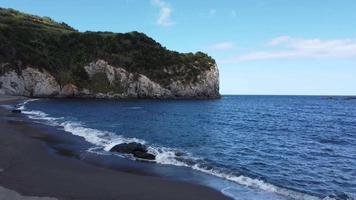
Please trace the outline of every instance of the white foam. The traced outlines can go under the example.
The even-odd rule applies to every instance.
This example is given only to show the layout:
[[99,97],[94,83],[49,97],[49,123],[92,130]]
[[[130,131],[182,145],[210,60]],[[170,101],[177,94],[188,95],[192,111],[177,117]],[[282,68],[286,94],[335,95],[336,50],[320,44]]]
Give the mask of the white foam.
[[[182,156],[183,159],[186,158],[192,161],[197,164],[191,165],[184,162],[177,160],[177,156],[174,154],[178,151],[168,148],[164,148],[160,147],[160,148],[149,147],[153,150],[150,152],[156,155],[156,162],[160,164],[180,166],[188,167],[195,170],[208,174],[227,180],[231,181],[240,185],[258,189],[269,192],[275,193],[292,199],[301,200],[321,200],[321,198],[307,194],[287,189],[279,187],[261,180],[248,177],[241,175],[238,176],[230,174],[225,173],[215,169],[207,169],[200,166],[199,158],[194,157],[188,154],[187,156]],[[223,189],[227,191],[227,188]]]
[[241,175],[238,176],[224,173],[222,173],[213,169],[208,170],[200,167],[197,163],[196,165],[192,166],[193,169],[206,173],[237,183],[240,185],[242,185],[254,188],[260,189],[264,191],[275,193],[283,196],[298,200],[320,200],[320,198],[318,197],[303,193],[283,188],[277,186],[266,182],[262,180],[248,177]]
[[25,110],[25,105],[30,102],[38,100],[39,99],[29,99],[27,100],[26,100],[23,102],[17,105],[18,107],[19,105],[18,109],[21,110]]
[[119,135],[117,135],[111,132],[94,129],[85,127],[83,124],[77,122],[67,121],[60,124],[64,129],[64,130],[73,134],[79,136],[83,137],[86,141],[104,148],[105,151],[108,151],[113,147],[118,144],[124,143],[135,142],[145,144],[145,141],[137,139],[138,138],[125,138]]
[[56,126],[59,124],[58,121],[59,120],[64,119],[61,117],[62,118],[49,117],[48,114],[45,113],[40,111],[35,111],[33,110],[29,111],[23,110],[22,113],[28,115],[29,118],[32,119],[39,120],[43,120],[45,121],[47,125]]
[[179,151],[170,148],[158,147],[150,147],[149,146],[148,151],[156,156],[156,157],[155,161],[160,164],[171,165],[180,166],[189,167],[189,165],[183,162],[176,159],[177,158],[176,153]]
[[[320,200],[320,198],[315,196],[310,195],[287,189],[279,187],[261,180],[248,177],[241,175],[236,176],[236,175],[225,173],[220,170],[214,169],[207,169],[198,164],[201,159],[193,156],[185,152],[181,156],[177,156],[176,152],[182,152],[172,148],[159,147],[151,145],[152,146],[148,146],[148,152],[154,154],[156,157],[156,162],[160,164],[168,165],[183,166],[230,181],[245,186],[258,189],[269,192],[275,193],[292,199],[301,200]],[[25,105],[29,102],[35,100],[28,100],[21,105],[22,112],[27,115],[32,119],[45,120],[50,125],[63,127],[64,130],[70,133],[84,138],[88,142],[98,146],[88,149],[88,152],[91,152],[101,154],[108,154],[111,148],[118,144],[124,143],[135,142],[143,144],[146,144],[146,141],[135,138],[127,138],[109,131],[103,131],[87,127],[81,123],[73,121],[68,121],[60,122],[65,118],[54,118],[43,112],[33,110],[29,111],[25,110]],[[188,160],[191,162],[184,162],[184,160]],[[332,200],[328,198],[324,200]]]

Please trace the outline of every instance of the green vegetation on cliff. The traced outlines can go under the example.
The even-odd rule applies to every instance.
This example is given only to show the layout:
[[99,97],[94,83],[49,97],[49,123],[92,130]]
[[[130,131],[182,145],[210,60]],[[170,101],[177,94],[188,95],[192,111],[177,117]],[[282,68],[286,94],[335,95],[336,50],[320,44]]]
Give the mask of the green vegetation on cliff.
[[[212,58],[201,52],[184,54],[168,50],[155,41],[151,38],[142,33],[136,32],[122,33],[100,32],[79,32],[65,23],[58,23],[47,17],[40,17],[26,14],[10,9],[4,9],[0,8],[0,64],[3,64],[2,72],[8,68],[14,68],[18,70],[26,66],[30,66],[46,70],[53,74],[60,83],[74,83],[80,86],[89,83],[89,78],[83,67],[89,63],[101,59],[105,60],[111,65],[117,67],[121,67],[132,73],[138,73],[143,74],[163,86],[167,86],[172,80],[180,80],[184,82],[190,83],[195,81],[197,76],[201,71],[209,69],[215,62]],[[100,84],[95,85],[98,90],[102,90]]]

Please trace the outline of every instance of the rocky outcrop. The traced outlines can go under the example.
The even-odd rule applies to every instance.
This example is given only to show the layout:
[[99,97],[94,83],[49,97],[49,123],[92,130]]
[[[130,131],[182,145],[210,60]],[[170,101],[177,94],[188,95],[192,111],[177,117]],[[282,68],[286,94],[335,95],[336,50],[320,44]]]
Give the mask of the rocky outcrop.
[[92,98],[215,98],[219,97],[219,74],[216,64],[212,65],[210,69],[202,72],[198,75],[193,83],[185,83],[181,81],[172,81],[168,86],[164,87],[157,83],[151,80],[145,75],[137,73],[130,73],[121,67],[109,65],[105,60],[98,60],[88,64],[84,68],[90,79],[94,79],[96,75],[103,73],[108,82],[108,91],[104,92],[96,91],[92,88],[80,88],[73,84],[60,85],[53,75],[45,70],[40,71],[37,68],[27,67],[18,73],[14,70],[10,70],[0,75],[0,93],[14,95],[18,95],[32,97],[69,97]]
[[52,75],[45,71],[40,71],[33,68],[28,67],[18,73],[14,71],[10,71],[1,76],[0,77],[0,88],[3,92],[2,93],[13,95],[29,96],[34,97],[47,97],[56,96],[59,94],[60,88],[58,83]]
[[210,70],[204,71],[200,74],[197,77],[197,81],[193,84],[185,84],[180,81],[178,81],[172,82],[169,86],[169,88],[173,95],[177,97],[193,97],[200,98],[198,97],[205,98],[216,98],[220,96],[219,93],[219,72],[216,64],[213,64]]
[[72,84],[67,84],[62,87],[61,88],[59,94],[60,97],[74,97],[78,95],[79,93],[78,87]]
[[112,148],[109,150],[112,152],[116,152],[128,154],[132,154],[133,156],[138,158],[150,160],[154,160],[155,159],[155,155],[148,153],[147,147],[144,145],[139,143],[133,142],[129,143],[123,143],[116,145]]
[[215,60],[203,52],[182,53],[168,49],[144,33],[134,31],[126,33],[100,32],[91,31],[81,32],[63,22],[57,22],[46,17],[35,16],[10,9],[0,9],[0,93],[36,97],[64,97],[87,98],[219,98],[219,75]]
[[89,91],[89,96],[92,95],[98,97],[104,97],[110,98],[114,97],[123,98],[166,98],[171,97],[171,92],[167,89],[163,88],[158,84],[152,81],[144,75],[140,74],[133,74],[128,72],[124,69],[120,67],[114,67],[110,65],[104,60],[100,60],[90,63],[89,65],[84,67],[86,71],[91,78],[96,74],[100,73],[104,73],[112,86],[118,90],[104,94],[91,94]]

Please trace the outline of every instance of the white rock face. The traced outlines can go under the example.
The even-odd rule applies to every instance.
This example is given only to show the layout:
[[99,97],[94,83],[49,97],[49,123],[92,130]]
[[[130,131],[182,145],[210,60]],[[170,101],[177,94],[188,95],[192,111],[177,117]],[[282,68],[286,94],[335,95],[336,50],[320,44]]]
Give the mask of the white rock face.
[[77,96],[79,92],[77,86],[76,86],[72,84],[67,84],[62,87],[61,87],[59,95],[61,97],[73,97]]
[[115,68],[107,64],[107,62],[103,60],[99,60],[95,62],[92,62],[87,66],[84,67],[89,76],[91,77],[97,73],[105,73],[110,83],[114,83],[113,82],[115,79]]
[[219,98],[219,74],[217,66],[212,64],[210,69],[201,73],[196,79],[194,84],[183,83],[180,81],[175,81],[165,88],[159,84],[151,80],[147,76],[140,74],[133,74],[120,67],[113,67],[103,60],[97,60],[84,67],[90,78],[99,73],[105,74],[113,91],[106,93],[98,93],[93,91],[89,88],[78,89],[78,87],[72,84],[63,85],[61,86],[51,74],[44,70],[42,71],[34,68],[28,67],[18,73],[14,71],[9,71],[0,76],[0,93],[13,95],[17,95],[33,97],[71,97],[94,98]]
[[51,96],[55,96],[59,94],[60,87],[58,83],[54,77],[47,72],[45,71],[41,72],[36,69],[32,68],[26,68],[26,69],[22,71],[22,75],[24,82],[25,90],[31,94],[28,96],[44,97]]
[[128,72],[124,69],[119,67],[114,67],[110,65],[104,60],[100,60],[90,63],[89,65],[84,67],[86,71],[89,75],[91,77],[98,73],[104,73],[109,81],[117,90],[113,92],[106,94],[89,94],[103,98],[107,97],[109,98],[113,97],[126,98],[166,98],[171,96],[171,92],[169,90],[162,87],[159,84],[152,81],[147,77],[141,74],[133,74]]
[[19,95],[26,94],[23,77],[20,76],[20,75],[13,71],[11,71],[7,73],[0,77],[0,81],[1,89],[5,94],[15,95]]
[[11,71],[4,74],[4,75],[0,76],[1,90],[3,90],[5,94],[16,95],[30,96],[37,97],[49,97],[58,95],[60,87],[54,77],[45,71],[42,72],[36,69],[27,67],[29,68],[22,70],[21,74],[17,74],[15,71]]
[[202,74],[198,75],[197,80],[194,84],[185,84],[180,81],[176,81],[171,83],[169,87],[172,92],[176,97],[197,98],[216,98],[220,97],[219,90],[219,74],[218,69],[216,64],[214,65],[213,65],[211,69],[203,72]]

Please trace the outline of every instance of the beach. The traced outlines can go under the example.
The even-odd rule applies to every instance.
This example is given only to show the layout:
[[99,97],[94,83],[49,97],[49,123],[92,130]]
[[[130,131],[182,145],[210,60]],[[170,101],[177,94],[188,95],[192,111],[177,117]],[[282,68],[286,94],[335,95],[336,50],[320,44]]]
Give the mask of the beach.
[[[216,199],[229,199],[218,191],[206,187],[185,182],[175,181],[167,178],[124,172],[107,168],[102,166],[92,165],[75,158],[51,153],[47,144],[37,138],[45,138],[51,134],[43,130],[30,125],[31,122],[18,120],[17,117],[22,114],[17,114],[0,107],[0,200],[23,199],[45,199],[74,200],[119,199]],[[7,104],[23,99],[18,97],[0,96],[0,104]]]

